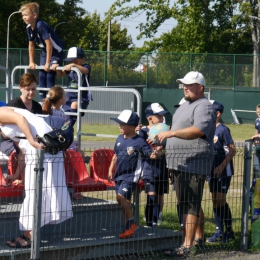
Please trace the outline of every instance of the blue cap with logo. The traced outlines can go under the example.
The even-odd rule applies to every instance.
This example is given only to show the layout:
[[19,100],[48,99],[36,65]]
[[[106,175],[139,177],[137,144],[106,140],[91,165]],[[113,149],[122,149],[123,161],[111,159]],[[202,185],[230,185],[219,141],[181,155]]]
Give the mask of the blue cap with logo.
[[140,118],[139,117],[136,113],[130,110],[123,110],[118,117],[119,118],[109,118],[112,120],[116,121],[117,123],[126,124],[134,126],[137,126],[139,123]]
[[71,47],[68,51],[67,58],[63,60],[69,62],[70,62],[76,59],[77,58],[84,58],[85,56],[85,54],[83,50],[79,47]]
[[221,113],[225,112],[224,111],[224,106],[220,103],[216,101],[214,101],[213,104],[213,108],[215,112],[219,111]]

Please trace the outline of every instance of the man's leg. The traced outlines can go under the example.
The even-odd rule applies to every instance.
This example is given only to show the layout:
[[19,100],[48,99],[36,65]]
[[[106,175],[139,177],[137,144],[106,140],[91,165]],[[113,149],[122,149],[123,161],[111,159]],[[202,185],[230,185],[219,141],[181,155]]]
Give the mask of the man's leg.
[[197,216],[189,214],[185,214],[184,217],[185,235],[183,245],[184,247],[189,248],[193,245],[194,237],[195,239],[195,234],[197,227],[199,219]]

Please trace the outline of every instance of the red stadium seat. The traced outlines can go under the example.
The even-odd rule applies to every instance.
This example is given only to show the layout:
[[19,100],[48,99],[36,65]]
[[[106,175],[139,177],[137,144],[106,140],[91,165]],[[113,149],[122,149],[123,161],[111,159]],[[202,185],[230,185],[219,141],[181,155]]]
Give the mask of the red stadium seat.
[[[115,185],[114,181],[110,182],[108,181],[108,177],[109,167],[114,154],[114,151],[110,149],[103,148],[93,151],[92,153],[90,161],[90,177],[91,177],[95,180],[103,183],[109,188],[114,187]],[[144,188],[144,184],[142,180],[140,180],[137,187],[138,190],[143,190]]]
[[65,168],[66,180],[67,185],[69,188],[73,187],[75,192],[97,191],[107,190],[106,189],[106,187],[104,183],[95,180],[89,176],[84,160],[80,153],[72,150],[66,150],[64,158],[64,164]]

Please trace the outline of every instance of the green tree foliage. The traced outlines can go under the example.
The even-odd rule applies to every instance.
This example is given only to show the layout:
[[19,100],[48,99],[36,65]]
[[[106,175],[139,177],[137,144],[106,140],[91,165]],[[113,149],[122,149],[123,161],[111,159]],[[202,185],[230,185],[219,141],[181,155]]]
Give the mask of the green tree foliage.
[[176,27],[172,29],[169,33],[165,33],[159,38],[146,42],[141,51],[150,51],[157,50],[171,52],[192,52],[237,53],[252,53],[252,45],[248,38],[250,35],[250,29],[242,13],[239,9],[240,3],[236,0],[182,0],[178,0],[173,4],[168,0],[141,0],[137,6],[130,7],[126,5],[131,0],[117,0],[113,5],[110,10],[113,15],[125,18],[144,12],[146,15],[146,23],[141,23],[138,27],[140,31],[139,38],[143,36],[150,38],[155,34],[162,23],[171,18],[176,19],[178,23]]

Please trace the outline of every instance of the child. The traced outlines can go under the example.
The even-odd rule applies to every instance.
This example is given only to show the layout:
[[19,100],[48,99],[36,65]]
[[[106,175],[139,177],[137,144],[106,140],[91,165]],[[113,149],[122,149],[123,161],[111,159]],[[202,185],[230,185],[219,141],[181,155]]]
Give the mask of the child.
[[[68,88],[76,90],[78,87],[78,77],[76,72],[71,70],[72,67],[78,68],[82,74],[82,87],[88,87],[89,83],[91,68],[90,64],[85,63],[85,54],[83,50],[79,47],[73,47],[69,49],[67,57],[64,61],[71,62],[65,66],[65,71],[58,72],[57,70],[58,75],[63,76],[68,74]],[[66,92],[66,103],[63,107],[65,112],[77,112],[78,104],[78,92]],[[89,102],[93,100],[92,96],[90,91],[82,91],[81,104],[81,109],[87,109]],[[77,117],[75,116],[70,116],[71,121],[73,126],[75,124]],[[82,112],[82,117],[84,114]]]
[[42,106],[43,114],[45,114],[52,115],[60,117],[66,120],[66,116],[64,110],[62,109],[62,105],[64,105],[66,101],[66,94],[64,90],[61,86],[57,86],[57,85],[51,88],[50,88],[50,89],[44,101],[43,108]]
[[[164,193],[168,193],[168,189],[169,185],[168,180],[168,170],[166,167],[166,160],[164,154],[160,159],[156,160],[148,160],[149,165],[143,169],[143,179],[146,184],[149,184],[149,190],[147,194],[147,203],[145,209],[145,217],[147,225],[151,227],[154,226],[160,225],[162,221],[162,212],[164,200]],[[146,117],[148,121],[148,126],[141,128],[139,135],[147,141],[149,131],[153,125],[164,122],[164,115],[170,112],[164,110],[160,103],[153,103],[147,107],[145,111]]]
[[[61,86],[56,85],[50,89],[44,101],[43,108],[43,113],[46,114],[55,116],[60,117],[65,120],[66,120],[66,116],[64,110],[62,109],[62,105],[64,105],[66,101],[66,94],[64,90]],[[72,149],[72,147],[81,154],[82,157],[84,157],[84,153],[83,151],[79,151],[78,148],[77,142],[74,141],[68,149]],[[73,198],[78,200],[82,199],[82,196],[80,192],[74,192],[73,194]]]
[[114,148],[115,153],[112,159],[109,169],[108,180],[111,181],[113,177],[113,171],[116,166],[116,171],[114,177],[118,204],[122,207],[125,223],[125,230],[123,230],[119,236],[120,239],[124,239],[132,237],[138,226],[134,219],[133,213],[131,209],[131,197],[132,193],[135,189],[140,178],[142,167],[142,159],[149,158],[155,159],[160,157],[161,155],[160,147],[154,151],[150,147],[143,138],[142,138],[136,133],[135,129],[140,119],[138,115],[130,110],[123,110],[117,118],[110,118],[119,123],[120,134],[117,139]]
[[[35,44],[42,49],[40,57],[40,65],[44,66],[44,70],[39,70],[39,84],[40,88],[49,88],[55,85],[56,68],[60,65],[62,65],[63,55],[63,43],[51,27],[45,22],[39,19],[39,5],[34,2],[30,2],[32,3],[27,3],[21,6],[20,10],[22,13],[22,17],[24,21],[27,25],[26,29],[29,41],[29,68],[33,70],[37,66],[34,61],[35,51]],[[46,97],[46,92],[40,90],[40,102]]]
[[[231,178],[234,173],[233,162],[232,160],[235,155],[236,151],[232,137],[229,129],[224,124],[220,123],[220,120],[224,110],[224,105],[216,101],[212,104],[217,117],[216,122],[216,127],[214,139],[214,153],[215,151],[213,166],[209,183],[210,191],[212,194],[213,210],[216,223],[216,233],[211,237],[206,240],[209,242],[216,242],[222,239],[222,243],[226,243],[235,238],[234,233],[232,227],[232,216],[230,208],[226,201],[226,195],[230,186]],[[225,224],[226,231],[223,234],[223,221]]]

